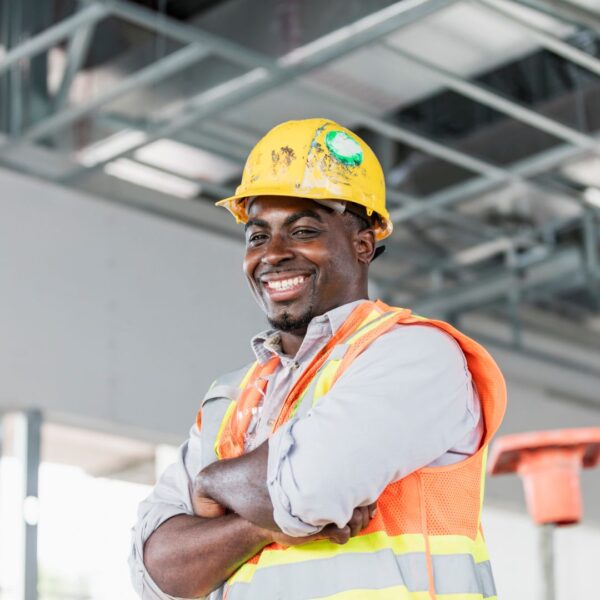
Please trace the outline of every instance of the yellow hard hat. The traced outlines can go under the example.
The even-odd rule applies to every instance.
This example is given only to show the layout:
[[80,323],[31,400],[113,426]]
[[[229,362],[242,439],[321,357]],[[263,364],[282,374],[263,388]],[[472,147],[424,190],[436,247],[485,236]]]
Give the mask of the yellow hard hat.
[[351,131],[330,120],[317,118],[285,122],[270,130],[252,149],[245,164],[241,184],[237,187],[235,195],[215,203],[227,208],[239,222],[245,223],[247,219],[246,205],[249,198],[263,195],[300,197],[318,200],[338,200],[351,202],[364,207],[369,218],[374,212],[377,217],[373,221],[377,240],[382,240],[391,234],[393,228],[385,203],[385,182],[382,168],[375,154],[365,142]]

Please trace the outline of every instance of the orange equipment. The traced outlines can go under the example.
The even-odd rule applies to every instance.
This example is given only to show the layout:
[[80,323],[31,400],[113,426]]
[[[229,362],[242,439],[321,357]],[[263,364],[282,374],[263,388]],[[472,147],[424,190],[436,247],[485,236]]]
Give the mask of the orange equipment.
[[580,483],[580,469],[596,466],[600,460],[600,428],[579,428],[525,433],[503,436],[497,440],[490,455],[489,472],[494,475],[516,472],[522,478],[529,512],[534,522],[540,525],[545,524],[564,525],[578,523],[582,517],[582,505]]

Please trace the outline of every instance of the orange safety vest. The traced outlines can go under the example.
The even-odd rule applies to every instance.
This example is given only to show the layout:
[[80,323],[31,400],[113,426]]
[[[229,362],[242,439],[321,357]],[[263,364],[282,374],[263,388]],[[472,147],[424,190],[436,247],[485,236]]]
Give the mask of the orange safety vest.
[[[499,368],[485,349],[447,323],[413,315],[410,310],[390,307],[378,301],[361,303],[304,371],[288,395],[274,426],[274,430],[304,407],[303,412],[328,392],[352,361],[378,337],[396,326],[425,325],[441,329],[456,340],[464,354],[481,402],[485,431],[481,448],[469,458],[449,466],[424,467],[387,486],[377,501],[378,512],[367,528],[343,546],[322,540],[292,547],[271,544],[243,565],[230,577],[225,587],[226,600],[307,600],[313,598],[336,600],[479,600],[496,598],[496,593],[481,525],[487,446],[501,423],[506,405],[506,387]],[[237,394],[224,393],[236,387],[216,382],[203,405],[202,434],[207,433],[208,460],[236,457],[244,453],[245,437],[253,412],[266,388],[266,378],[277,366],[279,360],[275,357],[263,365],[255,363],[237,379]]]

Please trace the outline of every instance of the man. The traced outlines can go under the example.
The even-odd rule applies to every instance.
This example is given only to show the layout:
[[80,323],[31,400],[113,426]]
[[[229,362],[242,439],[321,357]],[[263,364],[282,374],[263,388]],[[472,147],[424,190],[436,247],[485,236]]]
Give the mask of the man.
[[257,362],[216,381],[205,397],[198,418],[176,464],[170,467],[142,506],[134,532],[131,562],[134,584],[142,599],[195,598],[210,594],[230,600],[389,599],[494,599],[495,589],[480,525],[486,447],[501,421],[505,404],[505,386],[498,368],[483,348],[445,323],[414,316],[410,312],[367,300],[368,265],[380,252],[375,243],[391,233],[381,167],[369,147],[352,132],[324,118],[285,123],[271,130],[250,153],[237,194],[217,204],[226,206],[246,228],[245,276],[272,328],[251,340]]

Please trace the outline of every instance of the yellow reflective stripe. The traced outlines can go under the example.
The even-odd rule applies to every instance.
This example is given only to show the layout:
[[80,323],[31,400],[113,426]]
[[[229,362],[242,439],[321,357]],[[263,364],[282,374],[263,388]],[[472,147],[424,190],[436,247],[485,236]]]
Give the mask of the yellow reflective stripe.
[[227,409],[219,427],[216,437],[214,445],[214,450],[216,455],[219,459],[223,458],[220,455],[218,448],[221,436],[230,416],[236,405],[236,401],[231,401]]
[[[236,401],[232,401],[229,405],[222,420],[217,433],[214,444],[214,449],[216,456],[220,459],[222,458],[219,453],[218,448],[223,431],[236,404]],[[247,371],[241,381],[238,387],[243,390],[246,386],[254,370],[257,365],[257,362],[254,362]],[[213,386],[216,381],[213,382]]]
[[327,394],[331,387],[334,378],[341,362],[341,360],[332,360],[325,364],[321,372],[318,376],[317,382],[315,386],[312,404],[314,405],[318,399]]
[[297,546],[293,546],[280,550],[271,550],[267,548],[262,551],[259,563],[255,564],[246,563],[230,578],[229,582],[250,581],[255,570],[277,565],[299,563],[311,560],[318,560],[325,559],[345,553],[360,553],[371,552],[386,548],[391,548],[395,554],[402,554],[414,552],[425,552],[424,540],[422,534],[406,534],[398,536],[389,536],[384,532],[375,532],[370,534],[354,537],[341,547],[327,540],[319,540]]
[[385,316],[395,317],[399,311],[394,311],[391,313],[382,313],[378,311],[373,311],[368,316],[360,325],[357,330],[347,341],[348,344],[353,344],[364,335],[376,327],[383,321],[385,321]]
[[[318,399],[325,395],[330,390],[338,368],[342,359],[336,359],[326,362],[320,373],[317,375],[318,379],[314,389],[312,401],[312,406],[316,403]],[[378,310],[374,310],[367,316],[359,326],[357,332],[350,337],[346,343],[350,345],[355,343],[364,335],[380,324],[386,316],[395,317],[396,310],[394,314],[388,313],[381,314]]]
[[478,523],[481,524],[481,518],[483,507],[484,495],[485,491],[486,471],[488,452],[488,446],[486,445],[482,448],[481,457],[481,470],[480,493],[480,506],[478,518]]
[[[405,586],[395,586],[379,590],[365,589],[351,590],[332,595],[320,597],[319,600],[432,600],[428,591],[418,592],[409,592]],[[489,597],[485,597],[481,594],[475,593],[460,593],[456,594],[435,594],[436,600],[497,600],[497,596]]]
[[457,535],[451,535],[429,536],[430,547],[432,555],[465,554],[472,555],[476,563],[483,562],[489,560],[487,547],[483,538],[479,531],[475,540],[467,536]]
[[239,385],[239,389],[244,389],[246,386],[249,380],[252,373],[256,367],[258,362],[254,362],[247,371]]
[[258,564],[252,563],[245,563],[228,579],[227,583],[230,585],[234,583],[250,583],[258,566]]
[[[270,550],[266,549],[262,552],[259,563],[247,563],[231,576],[230,583],[245,582],[251,581],[256,570],[279,565],[300,563],[312,560],[321,560],[347,553],[357,553],[372,552],[385,548],[390,548],[397,555],[418,552],[425,552],[425,544],[423,536],[419,534],[407,534],[391,537],[382,532],[377,532],[352,538],[342,548],[326,540],[321,540],[280,550]],[[466,536],[454,535],[446,536],[430,536],[430,546],[432,555],[471,554],[477,564],[489,560],[486,544],[480,534],[475,541]]]
[[[355,589],[319,598],[319,600],[432,600],[428,592],[409,592],[405,586],[394,586],[383,589],[376,590],[370,589]],[[465,600],[472,600],[464,595]],[[476,600],[481,600],[480,594]],[[438,594],[437,598],[442,598]]]
[[[354,589],[323,597],[319,600],[432,600],[428,591],[416,592],[409,592],[405,586],[400,585],[378,590],[368,589]],[[482,594],[474,593],[459,593],[455,594],[436,594],[436,600],[497,600],[497,596],[484,597]],[[236,583],[241,582],[248,583],[251,581],[256,565],[245,565],[236,573],[235,580]],[[245,571],[241,577],[237,577],[240,571]],[[255,567],[252,569],[246,569],[246,567]]]
[[[246,563],[231,577],[230,582],[250,581],[256,569],[260,569],[280,565],[299,563],[314,560],[321,560],[342,554],[375,552],[382,549],[389,548],[397,555],[426,551],[424,536],[420,534],[404,534],[396,536],[388,536],[384,531],[353,537],[342,547],[327,540],[320,540],[279,550],[264,549],[261,555],[259,563],[255,564]],[[431,555],[468,554],[472,555],[476,563],[483,562],[489,559],[486,545],[480,533],[474,540],[466,536],[458,535],[429,536]]]
[[485,596],[479,593],[457,593],[455,594],[436,594],[436,600],[497,600],[497,596]]

